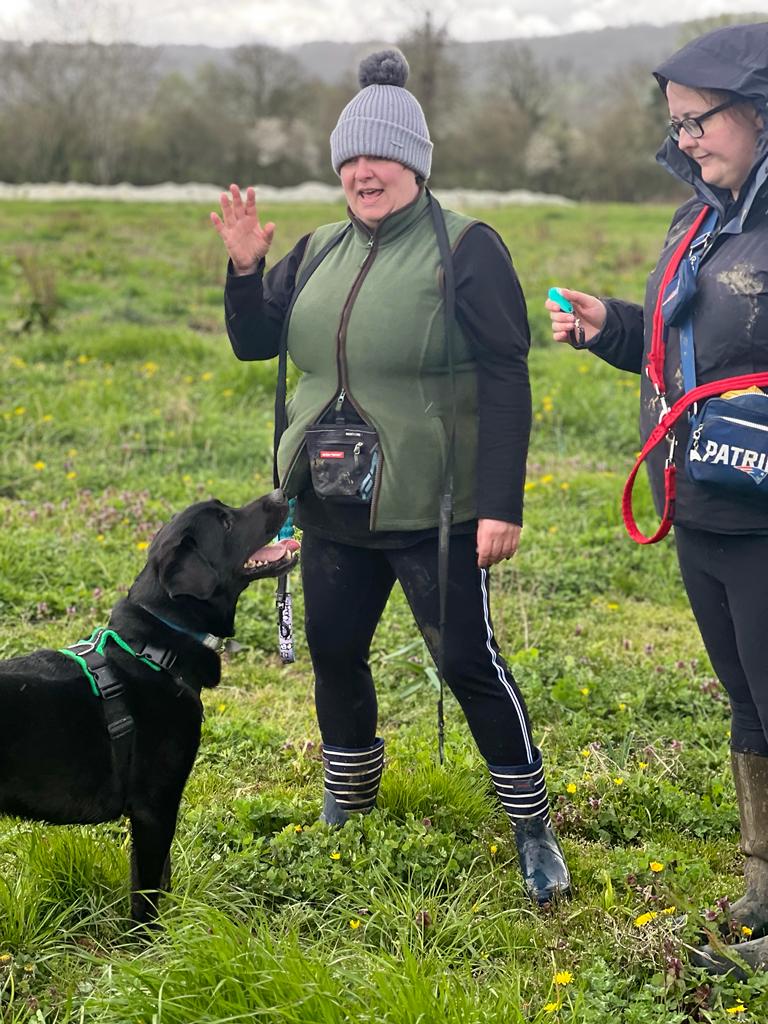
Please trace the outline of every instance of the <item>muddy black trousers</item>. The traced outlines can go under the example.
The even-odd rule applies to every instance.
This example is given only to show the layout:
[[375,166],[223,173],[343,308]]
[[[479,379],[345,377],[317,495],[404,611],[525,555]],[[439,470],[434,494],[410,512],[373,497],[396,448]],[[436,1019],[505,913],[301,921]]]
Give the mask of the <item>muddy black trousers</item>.
[[728,693],[732,712],[731,745],[734,750],[768,756],[768,535],[729,535],[675,526],[675,537],[679,563],[690,603],[715,673]]
[[[369,663],[371,641],[395,582],[399,582],[433,659],[437,652],[439,616],[437,539],[427,539],[408,547],[380,549],[336,543],[306,529],[303,534],[301,562],[307,640],[314,668],[316,708],[323,742],[334,747],[363,748],[374,743],[377,725],[377,699]],[[474,533],[451,537],[446,615],[445,680],[461,706],[482,756],[495,765],[525,765],[536,759],[526,706],[516,683],[496,644],[490,617],[487,570],[478,568]]]

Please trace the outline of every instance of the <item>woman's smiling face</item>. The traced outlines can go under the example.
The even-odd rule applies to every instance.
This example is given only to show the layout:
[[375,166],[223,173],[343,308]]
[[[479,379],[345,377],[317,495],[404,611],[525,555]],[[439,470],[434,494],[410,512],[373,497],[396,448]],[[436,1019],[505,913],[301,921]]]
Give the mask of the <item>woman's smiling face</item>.
[[412,170],[395,161],[367,156],[358,156],[343,163],[340,169],[340,177],[348,205],[353,215],[371,229],[375,229],[383,218],[412,202],[418,194],[419,188]]
[[[694,139],[682,129],[677,147],[700,166],[702,180],[713,186],[729,189],[735,196],[746,180],[755,161],[758,136],[762,128],[762,120],[752,105],[746,101],[715,114],[702,122],[703,136]],[[678,121],[703,115],[722,101],[707,94],[670,81],[667,86],[666,93],[671,120]]]

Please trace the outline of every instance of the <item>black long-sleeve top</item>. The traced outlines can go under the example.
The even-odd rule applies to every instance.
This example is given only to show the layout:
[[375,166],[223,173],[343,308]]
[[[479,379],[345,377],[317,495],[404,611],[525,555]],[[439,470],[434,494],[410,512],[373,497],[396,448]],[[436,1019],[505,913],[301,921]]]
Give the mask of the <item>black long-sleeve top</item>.
[[[525,300],[508,251],[496,233],[486,225],[478,223],[469,227],[455,248],[456,314],[477,362],[478,414],[477,517],[522,524],[525,469],[531,422],[531,400],[527,361],[530,337]],[[285,314],[295,287],[296,274],[303,257],[309,236],[305,235],[266,275],[264,260],[251,275],[235,276],[230,265],[225,291],[226,326],[233,351],[240,360],[258,360],[276,357]],[[327,504],[310,493],[299,496],[298,522],[334,539],[388,546],[412,543],[434,534],[435,530],[410,531],[407,535],[369,532],[367,509]],[[460,524],[456,529],[474,529],[474,524]]]

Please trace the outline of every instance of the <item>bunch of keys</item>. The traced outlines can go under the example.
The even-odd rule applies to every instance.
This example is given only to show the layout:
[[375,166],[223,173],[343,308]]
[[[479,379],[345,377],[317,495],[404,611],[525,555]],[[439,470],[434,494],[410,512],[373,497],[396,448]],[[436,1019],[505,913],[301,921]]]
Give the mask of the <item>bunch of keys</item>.
[[[576,316],[574,327],[569,333],[569,343],[575,348],[579,349],[586,348],[588,344],[586,340],[584,329],[578,316]],[[556,303],[563,312],[570,313],[574,313],[574,308],[570,301],[566,299],[558,288],[553,287],[548,290],[548,298]]]

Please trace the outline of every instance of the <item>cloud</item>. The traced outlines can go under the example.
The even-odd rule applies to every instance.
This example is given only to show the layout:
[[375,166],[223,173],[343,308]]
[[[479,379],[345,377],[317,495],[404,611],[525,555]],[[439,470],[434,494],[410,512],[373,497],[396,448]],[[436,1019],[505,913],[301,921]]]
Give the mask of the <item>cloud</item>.
[[[720,14],[745,12],[757,6],[755,0],[676,0],[648,0],[641,6],[629,6],[625,0],[583,0],[577,8],[568,0],[480,0],[471,7],[460,0],[406,0],[397,3],[370,0],[364,5],[351,5],[345,0],[226,0],[209,0],[58,0],[58,5],[79,14],[93,9],[103,21],[100,29],[97,18],[83,19],[91,26],[92,38],[108,38],[110,31],[119,31],[120,37],[147,44],[173,43],[204,44],[223,47],[259,41],[285,46],[314,40],[355,41],[396,38],[423,19],[425,10],[432,9],[438,23],[445,19],[452,37],[460,41],[543,36],[644,22],[660,24]],[[1,0],[0,36],[27,40],[63,37],[41,13],[44,2],[28,0]]]

